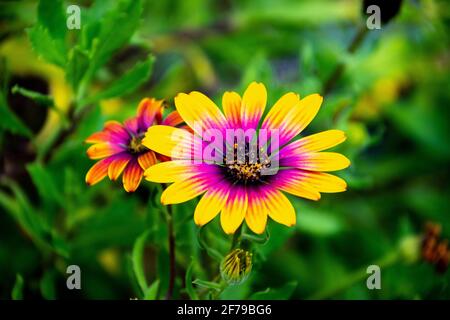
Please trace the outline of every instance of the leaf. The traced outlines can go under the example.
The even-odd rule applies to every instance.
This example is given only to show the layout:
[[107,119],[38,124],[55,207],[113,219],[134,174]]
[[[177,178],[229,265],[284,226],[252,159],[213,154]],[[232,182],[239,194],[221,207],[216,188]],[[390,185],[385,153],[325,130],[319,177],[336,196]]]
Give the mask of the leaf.
[[203,280],[199,279],[197,279],[192,282],[192,283],[197,285],[201,287],[202,287],[219,291],[223,288],[222,287],[220,284],[213,282]]
[[27,170],[31,177],[33,182],[37,189],[42,199],[43,199],[51,203],[56,203],[63,207],[64,207],[64,199],[53,178],[40,162],[36,162],[27,165]]
[[11,132],[17,134],[28,137],[32,136],[31,130],[26,127],[23,123],[9,108],[3,93],[0,93],[0,128]]
[[289,282],[282,287],[277,289],[267,288],[266,290],[252,294],[249,298],[251,300],[286,300],[290,298],[295,290],[297,286],[297,281],[292,281],[294,282]]
[[112,54],[127,43],[135,31],[139,24],[140,17],[142,12],[142,0],[123,0],[118,2],[117,7],[111,11],[103,18],[100,31],[97,37],[92,42],[91,63],[89,71],[89,77],[90,77],[111,58]]
[[39,283],[40,291],[43,297],[48,300],[52,300],[56,299],[55,277],[55,276],[52,270],[47,270],[42,277]]
[[31,99],[41,106],[50,107],[54,108],[54,102],[52,97],[48,95],[41,94],[41,93],[26,89],[21,87],[17,85],[15,85],[11,90],[12,94],[17,94],[17,93],[23,96]]
[[145,277],[143,257],[143,254],[146,240],[150,233],[150,231],[145,231],[142,235],[137,238],[133,247],[132,254],[132,262],[134,274],[141,290],[143,294],[147,293],[147,282]]
[[76,46],[71,49],[69,53],[67,66],[66,71],[66,76],[67,80],[71,85],[74,91],[77,92],[79,86],[84,76],[89,64],[89,59],[88,52],[82,49],[78,46]]
[[146,81],[147,81],[151,74],[154,58],[153,56],[149,56],[147,60],[137,63],[129,72],[124,75],[119,79],[115,81],[105,90],[93,96],[80,104],[80,105],[84,105],[102,100],[124,95],[133,91]]
[[66,59],[65,50],[63,45],[61,41],[56,41],[50,36],[49,31],[40,25],[35,25],[34,27],[27,29],[27,33],[31,43],[33,49],[37,55],[41,57],[48,62],[56,65],[60,67],[64,68],[66,64]]
[[185,279],[186,291],[188,294],[191,300],[198,300],[199,298],[197,294],[197,293],[192,285],[192,272],[194,264],[194,261],[191,256],[191,262],[186,272]]
[[23,293],[24,281],[23,277],[19,274],[16,275],[16,280],[14,286],[12,290],[11,295],[12,300],[22,300],[23,298]]
[[38,6],[38,22],[48,30],[52,38],[57,39],[64,39],[67,30],[66,19],[65,11],[63,7],[63,0],[40,0]]
[[144,300],[156,300],[160,282],[159,280],[155,280],[150,287],[148,287],[144,295]]

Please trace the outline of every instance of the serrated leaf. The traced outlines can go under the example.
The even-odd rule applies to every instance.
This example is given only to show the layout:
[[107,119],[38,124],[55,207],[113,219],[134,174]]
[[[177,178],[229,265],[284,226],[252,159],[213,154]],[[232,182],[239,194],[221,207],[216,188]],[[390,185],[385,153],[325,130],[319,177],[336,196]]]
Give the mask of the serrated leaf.
[[38,22],[48,30],[52,38],[57,39],[64,39],[67,29],[66,22],[66,18],[65,11],[63,7],[63,0],[40,0],[38,6]]
[[150,287],[148,287],[144,295],[144,300],[156,300],[160,282],[159,280],[155,280]]
[[284,285],[283,287],[274,289],[270,288],[267,288],[266,290],[252,294],[249,298],[251,300],[286,300],[290,298],[295,290],[297,286],[297,281],[292,281],[294,282],[289,282]]
[[62,41],[56,41],[50,36],[49,31],[40,25],[35,25],[34,27],[27,29],[27,33],[31,43],[33,49],[37,55],[41,57],[48,62],[56,65],[60,67],[64,68],[66,64],[66,60],[65,51]]
[[23,291],[24,281],[23,277],[19,274],[16,275],[16,280],[14,286],[12,290],[11,295],[12,300],[22,300],[23,298]]
[[145,276],[143,261],[143,256],[145,244],[146,240],[150,233],[150,231],[145,231],[142,235],[137,238],[134,244],[132,252],[132,262],[134,274],[141,290],[144,295],[147,291],[147,282]]
[[107,89],[93,96],[80,104],[81,105],[85,105],[90,103],[94,103],[98,101],[103,99],[107,99],[115,97],[124,95],[133,91],[136,89],[146,81],[148,80],[151,74],[154,59],[151,55],[146,61],[140,62],[135,65],[132,69],[123,76],[117,80],[112,83]]

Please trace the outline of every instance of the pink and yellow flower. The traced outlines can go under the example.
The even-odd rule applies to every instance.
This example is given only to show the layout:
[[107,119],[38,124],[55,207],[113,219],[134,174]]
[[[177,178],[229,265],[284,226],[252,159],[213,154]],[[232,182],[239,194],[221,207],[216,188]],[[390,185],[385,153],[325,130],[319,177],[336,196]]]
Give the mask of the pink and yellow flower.
[[[296,223],[296,213],[285,193],[317,201],[323,193],[341,192],[346,190],[346,183],[343,179],[325,172],[343,169],[350,165],[350,161],[340,153],[322,151],[340,144],[346,139],[344,132],[339,130],[329,130],[293,141],[313,119],[319,111],[323,98],[317,94],[309,95],[301,99],[297,94],[291,92],[284,95],[278,100],[262,120],[268,98],[264,84],[252,82],[242,97],[234,92],[225,92],[222,99],[223,113],[214,102],[200,92],[182,93],[175,98],[176,109],[191,131],[164,125],[150,126],[142,143],[151,150],[170,157],[172,161],[156,164],[145,171],[146,180],[162,183],[173,183],[162,193],[161,202],[166,205],[185,202],[203,194],[194,212],[194,222],[202,227],[220,213],[221,226],[227,234],[232,234],[240,227],[244,220],[252,231],[259,234],[264,232],[268,217],[282,225],[291,226]],[[249,163],[248,142],[245,146],[245,161],[237,161],[235,157],[238,148],[235,144],[233,158],[228,159],[225,154],[218,155],[224,159],[223,163],[214,163],[208,159],[199,163],[192,160],[194,146],[200,138],[200,147],[202,152],[206,151],[202,133],[212,129],[223,133],[229,129],[252,129],[259,132],[265,130],[278,133],[279,149],[265,144],[258,145],[257,158],[256,163]],[[276,156],[279,169],[272,175],[262,175],[263,170],[272,167]],[[265,146],[269,150],[268,157],[262,157]]]
[[87,150],[87,154],[90,159],[99,160],[86,174],[86,184],[93,185],[101,181],[107,176],[112,180],[117,180],[123,172],[122,180],[124,189],[128,192],[134,192],[138,187],[142,179],[144,171],[156,163],[157,157],[161,159],[161,155],[157,155],[142,144],[142,140],[149,127],[156,124],[160,124],[170,126],[176,126],[183,122],[177,111],[171,112],[164,120],[162,117],[163,105],[163,101],[150,98],[145,98],[140,103],[137,110],[137,116],[125,121],[123,125],[116,121],[109,121],[105,123],[103,130],[95,133],[86,139],[86,143],[94,144]]

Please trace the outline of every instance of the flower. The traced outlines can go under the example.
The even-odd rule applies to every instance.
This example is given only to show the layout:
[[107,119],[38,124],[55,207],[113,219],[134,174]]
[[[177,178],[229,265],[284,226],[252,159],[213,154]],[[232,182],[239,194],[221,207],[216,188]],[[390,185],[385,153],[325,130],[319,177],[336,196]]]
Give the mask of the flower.
[[[236,92],[225,92],[222,99],[223,113],[214,102],[200,92],[182,93],[176,96],[175,101],[176,109],[191,131],[160,125],[150,127],[142,143],[151,150],[172,157],[172,161],[156,164],[145,171],[145,178],[150,181],[162,183],[173,183],[162,193],[161,202],[166,205],[185,202],[203,194],[194,212],[194,222],[202,227],[220,213],[220,223],[226,234],[233,234],[244,221],[253,232],[260,234],[264,232],[267,222],[267,217],[283,225],[292,226],[296,223],[296,212],[284,192],[308,199],[316,200],[320,199],[320,193],[341,192],[346,190],[346,182],[339,177],[323,172],[344,169],[350,165],[350,161],[342,154],[331,152],[320,152],[343,142],[346,138],[344,132],[339,130],[331,130],[308,136],[292,142],[315,117],[323,100],[319,94],[313,94],[302,98],[291,92],[282,96],[260,122],[266,106],[267,96],[265,85],[253,81],[246,90],[242,98]],[[219,133],[227,137],[226,142],[220,141],[212,142],[215,151],[211,152],[211,144],[206,143],[211,132]],[[229,130],[234,132],[255,130],[254,134],[242,143],[241,134],[234,135],[232,140],[227,139]],[[271,140],[257,141],[255,149],[254,138],[264,132],[270,132]],[[226,153],[220,150],[220,146],[226,147]]]
[[144,171],[157,162],[157,155],[142,144],[142,140],[147,129],[154,124],[160,124],[172,126],[176,126],[183,122],[176,111],[169,114],[164,120],[162,119],[163,101],[150,98],[145,98],[140,103],[137,110],[137,116],[125,121],[123,125],[116,121],[109,121],[105,123],[103,130],[93,134],[84,141],[93,145],[87,150],[87,154],[90,159],[101,159],[90,169],[86,175],[86,184],[93,185],[99,182],[107,175],[112,181],[117,180],[123,171],[123,187],[128,192],[134,192],[138,187],[142,179]]

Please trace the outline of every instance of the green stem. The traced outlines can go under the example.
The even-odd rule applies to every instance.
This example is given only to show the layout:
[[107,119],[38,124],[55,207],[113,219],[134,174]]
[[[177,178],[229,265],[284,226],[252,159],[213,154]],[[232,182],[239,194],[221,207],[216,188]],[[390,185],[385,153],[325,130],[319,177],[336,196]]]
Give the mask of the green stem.
[[[333,297],[357,283],[363,280],[368,276],[367,272],[367,268],[361,268],[352,273],[348,275],[340,281],[331,286],[324,289],[312,295],[307,299],[311,300],[318,300],[327,299]],[[386,268],[395,264],[399,260],[400,256],[397,250],[389,253],[379,260],[373,263],[373,265],[377,265],[381,268]]]

